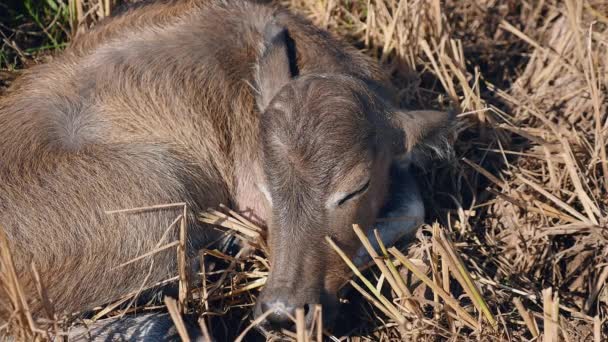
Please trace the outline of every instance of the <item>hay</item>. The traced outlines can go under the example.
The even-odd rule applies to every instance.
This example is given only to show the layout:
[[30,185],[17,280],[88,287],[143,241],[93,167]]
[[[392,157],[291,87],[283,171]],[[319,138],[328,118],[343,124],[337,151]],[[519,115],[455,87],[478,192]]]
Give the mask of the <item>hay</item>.
[[[343,329],[349,340],[526,340],[608,340],[608,162],[606,150],[608,136],[608,4],[601,0],[529,1],[462,0],[390,1],[286,0],[282,2],[377,58],[391,73],[394,83],[398,87],[402,106],[410,108],[457,108],[460,113],[454,146],[456,158],[436,163],[417,173],[424,192],[430,226],[423,226],[407,249],[385,248],[372,252],[375,266],[349,282],[354,290],[344,297],[358,312],[355,323]],[[234,236],[254,246],[232,257],[227,251],[209,250],[201,252],[201,287],[190,291],[186,310],[201,313],[202,325],[210,334],[228,339],[251,336],[246,327],[254,325],[248,315],[269,270],[261,230],[224,207],[224,212],[208,211],[200,219],[230,228]],[[11,326],[0,327],[24,336],[44,338],[53,326],[29,322],[27,307],[19,304]],[[285,334],[296,340],[318,340],[322,328]],[[89,2],[76,1],[100,18],[107,13]],[[5,255],[0,270],[7,270]],[[96,19],[79,20],[89,25]]]

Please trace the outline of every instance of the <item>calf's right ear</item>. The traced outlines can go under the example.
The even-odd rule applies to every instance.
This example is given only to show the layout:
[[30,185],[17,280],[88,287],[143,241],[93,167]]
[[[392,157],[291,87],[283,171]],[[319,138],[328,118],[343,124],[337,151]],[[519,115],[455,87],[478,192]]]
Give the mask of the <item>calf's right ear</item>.
[[264,111],[272,99],[280,90],[285,85],[293,78],[290,67],[289,52],[287,43],[288,35],[286,28],[280,26],[273,22],[266,24],[263,35],[263,41],[261,47],[261,53],[256,65],[255,76],[256,85],[258,93],[257,98],[257,104],[260,111]]
[[419,110],[409,111],[399,110],[394,113],[393,121],[400,133],[395,152],[397,160],[413,154],[415,159],[417,154],[428,154],[429,151],[433,152],[439,156],[445,156],[451,149],[447,139],[455,118],[455,112],[451,111],[447,112],[431,110]]

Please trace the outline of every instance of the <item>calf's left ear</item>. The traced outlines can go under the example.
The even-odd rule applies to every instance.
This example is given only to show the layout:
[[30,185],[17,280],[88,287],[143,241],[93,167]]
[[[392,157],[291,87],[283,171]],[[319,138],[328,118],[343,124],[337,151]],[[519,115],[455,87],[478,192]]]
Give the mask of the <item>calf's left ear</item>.
[[257,104],[260,111],[264,111],[272,99],[280,90],[284,86],[292,80],[287,42],[288,36],[286,28],[279,26],[273,22],[269,22],[264,29],[263,37],[263,41],[261,45],[261,54],[258,59],[255,72],[255,79],[258,90]]
[[395,148],[395,155],[398,158],[411,154],[417,154],[417,152],[423,152],[431,151],[441,156],[449,151],[449,145],[447,139],[449,132],[455,121],[455,112],[451,111],[447,112],[431,110],[417,110],[411,111],[397,110],[393,117],[393,122],[399,132],[400,137]]

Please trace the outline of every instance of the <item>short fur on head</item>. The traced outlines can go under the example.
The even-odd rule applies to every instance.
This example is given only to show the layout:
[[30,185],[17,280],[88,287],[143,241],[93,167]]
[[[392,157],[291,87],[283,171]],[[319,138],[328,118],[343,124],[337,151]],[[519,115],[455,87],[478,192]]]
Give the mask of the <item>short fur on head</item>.
[[[325,242],[325,236],[330,236],[351,256],[359,247],[359,241],[350,227],[355,222],[366,228],[371,226],[387,198],[389,182],[389,168],[393,162],[416,154],[419,147],[429,148],[435,142],[440,142],[452,119],[451,114],[435,111],[407,111],[395,109],[386,96],[365,79],[346,71],[334,72],[319,72],[297,75],[291,73],[287,42],[289,32],[273,23],[265,31],[266,44],[256,67],[256,78],[259,89],[258,106],[262,112],[260,127],[265,192],[270,208],[268,219],[271,271],[267,284],[259,300],[258,315],[269,307],[265,303],[281,302],[282,307],[295,307],[321,303],[328,305],[347,275],[347,268]],[[417,189],[413,188],[412,198],[417,198]],[[302,274],[321,275],[313,277]]]

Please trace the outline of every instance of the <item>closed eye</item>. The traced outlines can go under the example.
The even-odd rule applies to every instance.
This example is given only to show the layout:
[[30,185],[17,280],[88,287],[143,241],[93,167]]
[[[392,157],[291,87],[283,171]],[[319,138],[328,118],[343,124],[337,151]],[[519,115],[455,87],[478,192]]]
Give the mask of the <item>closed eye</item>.
[[340,206],[346,202],[365,192],[369,187],[370,185],[370,181],[369,179],[366,183],[357,190],[345,196],[345,197],[338,201],[337,205]]

